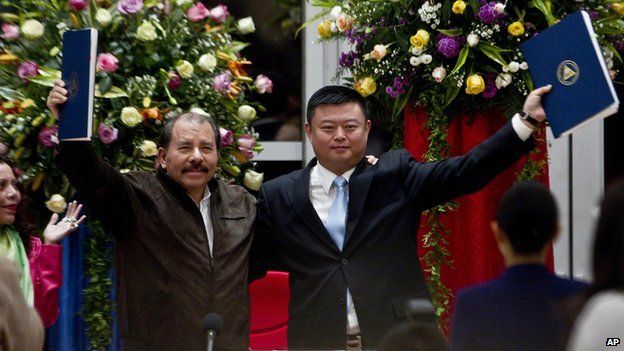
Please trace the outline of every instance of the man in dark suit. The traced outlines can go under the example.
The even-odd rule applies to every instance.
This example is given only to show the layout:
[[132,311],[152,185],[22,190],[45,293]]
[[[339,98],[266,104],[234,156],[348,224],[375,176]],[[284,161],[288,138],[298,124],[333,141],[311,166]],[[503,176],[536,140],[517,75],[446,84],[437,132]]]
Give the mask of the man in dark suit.
[[558,312],[562,300],[578,292],[586,286],[582,283],[556,277],[545,266],[547,255],[552,243],[559,231],[558,216],[555,202],[549,191],[543,185],[533,182],[518,183],[508,190],[501,200],[492,229],[500,251],[503,256],[507,268],[501,277],[482,285],[464,290],[458,294],[452,327],[452,350],[555,350],[563,321]]
[[364,155],[371,123],[364,99],[352,89],[330,85],[315,92],[308,103],[305,130],[316,155],[306,168],[265,183],[259,191],[259,206],[251,260],[253,269],[261,271],[267,267],[286,270],[290,273],[291,298],[289,312],[288,344],[291,349],[347,349],[375,348],[386,331],[401,320],[406,300],[419,297],[429,298],[418,259],[416,233],[422,211],[461,195],[481,189],[495,176],[532,148],[530,121],[537,124],[545,118],[540,100],[550,87],[537,89],[527,97],[522,116],[532,116],[528,121],[516,115],[509,124],[464,156],[428,163],[418,163],[404,150],[388,152],[380,156],[375,166],[365,162]]

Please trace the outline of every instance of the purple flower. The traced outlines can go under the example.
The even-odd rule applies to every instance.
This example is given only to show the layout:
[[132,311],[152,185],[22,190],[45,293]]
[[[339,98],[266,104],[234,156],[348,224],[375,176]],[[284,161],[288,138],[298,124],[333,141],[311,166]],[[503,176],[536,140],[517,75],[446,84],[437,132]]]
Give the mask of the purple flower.
[[339,65],[342,67],[352,67],[356,58],[357,58],[357,54],[352,51],[348,51],[350,52],[345,52],[341,53],[339,60]]
[[480,7],[478,15],[482,22],[488,24],[492,23],[495,19],[496,20],[499,14],[495,7],[495,3],[493,2],[488,3],[490,4],[486,4]]
[[188,9],[186,13],[188,18],[193,22],[197,22],[201,21],[210,15],[210,11],[207,9],[205,7],[201,2],[198,2]]
[[20,64],[17,71],[17,74],[20,79],[25,82],[28,82],[28,77],[33,77],[37,75],[38,73],[38,64],[32,61],[25,61]]
[[38,135],[38,139],[41,144],[47,147],[54,147],[57,143],[58,145],[58,126],[54,126],[52,127],[43,127],[40,131]]
[[118,134],[118,129],[117,129],[112,126],[108,126],[103,123],[100,123],[98,127],[98,136],[101,142],[105,144],[110,144],[116,140],[117,140]]
[[16,40],[19,38],[19,27],[15,25],[7,23],[3,23],[2,25],[2,29],[3,35],[2,33],[1,37],[9,41]]
[[143,1],[141,0],[120,0],[117,5],[117,8],[119,12],[125,15],[132,14],[136,13],[142,9],[143,5]]
[[497,93],[498,89],[497,90],[495,81],[496,75],[491,73],[486,76],[486,80],[485,81],[486,85],[484,90],[482,93],[483,98],[487,99],[491,99],[494,98]]
[[597,21],[600,17],[599,13],[596,11],[589,11],[588,13],[592,21]]
[[169,75],[169,79],[170,77],[168,84],[170,90],[173,91],[177,89],[181,86],[182,82],[182,81],[181,77],[177,74],[173,72],[170,72]]
[[76,12],[81,11],[87,7],[89,5],[88,4],[87,0],[69,0],[69,6],[70,6],[72,10]]
[[441,34],[437,43],[437,52],[447,58],[452,58],[458,56],[466,40],[464,36],[458,36],[452,37]]
[[231,146],[233,143],[233,132],[229,130],[219,127],[220,137],[220,146],[223,147]]
[[212,85],[213,88],[218,91],[225,94],[229,91],[231,83],[230,77],[227,73],[223,73],[219,75],[218,75],[213,78]]
[[615,49],[618,51],[624,51],[624,40],[617,40],[614,44]]

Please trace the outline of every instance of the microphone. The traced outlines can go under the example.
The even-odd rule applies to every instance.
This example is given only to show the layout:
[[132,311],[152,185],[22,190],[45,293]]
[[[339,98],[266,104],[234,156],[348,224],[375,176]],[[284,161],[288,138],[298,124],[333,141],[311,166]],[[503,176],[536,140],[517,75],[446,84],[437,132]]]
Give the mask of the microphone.
[[203,320],[203,329],[207,336],[207,351],[212,351],[214,346],[215,339],[221,330],[223,326],[223,319],[219,314],[215,313],[208,313]]

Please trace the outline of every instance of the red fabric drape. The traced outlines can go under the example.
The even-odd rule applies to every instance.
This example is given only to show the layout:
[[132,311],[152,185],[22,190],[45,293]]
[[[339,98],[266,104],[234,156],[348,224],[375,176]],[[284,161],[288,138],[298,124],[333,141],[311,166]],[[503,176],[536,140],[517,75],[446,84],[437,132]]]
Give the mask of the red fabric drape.
[[[497,205],[504,192],[513,184],[518,174],[522,169],[528,156],[538,160],[546,160],[546,144],[543,132],[537,144],[539,153],[524,157],[498,176],[487,186],[479,192],[456,199],[459,206],[457,210],[443,216],[441,221],[450,231],[448,246],[454,268],[445,267],[442,271],[442,281],[455,294],[459,289],[484,282],[498,276],[504,269],[502,257],[499,253],[490,228],[490,222],[494,217]],[[448,141],[450,148],[450,156],[463,155],[494,133],[506,122],[501,112],[491,110],[473,115],[462,114],[453,119],[449,126]],[[424,126],[428,118],[422,107],[408,107],[404,111],[404,146],[417,160],[421,160],[428,147],[428,133]],[[548,173],[546,168],[538,180],[548,185]],[[548,261],[548,266],[553,269],[552,251]],[[420,239],[426,228],[421,228],[418,234]],[[419,252],[423,253],[422,242],[419,247]],[[420,223],[426,223],[425,217]]]

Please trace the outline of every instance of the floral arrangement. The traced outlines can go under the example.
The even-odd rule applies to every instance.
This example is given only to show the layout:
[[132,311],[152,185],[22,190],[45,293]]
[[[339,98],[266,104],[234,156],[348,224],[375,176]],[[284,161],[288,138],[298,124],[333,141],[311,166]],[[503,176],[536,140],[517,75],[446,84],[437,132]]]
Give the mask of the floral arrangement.
[[[320,41],[340,40],[349,43],[349,50],[340,54],[338,76],[345,76],[348,84],[374,104],[377,116],[395,133],[394,146],[402,147],[402,111],[408,102],[422,107],[429,118],[425,125],[428,130],[428,150],[423,157],[427,161],[437,160],[448,155],[447,128],[451,118],[459,112],[470,112],[494,107],[509,116],[520,109],[526,96],[534,87],[519,45],[568,14],[580,9],[588,11],[613,80],[622,62],[621,54],[624,50],[624,2],[613,0],[437,0],[311,0],[312,5],[323,8],[320,14],[309,20],[307,24],[320,19],[317,29]],[[447,203],[427,211],[426,223],[430,229],[422,238],[426,252],[423,256],[430,290],[442,327],[448,314],[451,291],[441,282],[440,271],[443,265],[450,265],[449,253],[446,248],[448,231],[440,220],[440,216],[458,206],[454,203]],[[532,179],[545,168],[545,162],[529,159],[517,179]]]
[[[212,116],[220,127],[221,144],[218,177],[238,182],[256,191],[262,182],[263,175],[254,171],[253,156],[262,150],[249,123],[264,109],[259,105],[248,100],[257,94],[271,93],[273,88],[270,78],[261,74],[252,78],[246,72],[251,63],[243,57],[242,50],[248,45],[237,38],[256,30],[252,17],[235,20],[223,4],[208,8],[201,1],[183,0],[24,0],[3,3],[5,12],[0,14],[0,146],[22,171],[21,179],[31,196],[38,200],[46,200],[46,205],[51,211],[62,212],[72,191],[66,179],[55,166],[53,160],[54,145],[58,143],[57,122],[45,107],[45,100],[54,80],[60,78],[62,34],[68,30],[92,27],[99,31],[94,110],[94,145],[99,154],[123,173],[127,170],[154,170],[157,147],[155,141],[169,118],[183,111],[191,111]],[[107,235],[99,227],[91,232],[95,239],[89,245],[89,255],[86,259],[92,284],[85,293],[87,301],[83,315],[91,328],[90,337],[93,348],[100,348],[110,342],[110,317],[96,312],[102,308],[101,301],[108,300],[108,256],[101,251],[106,249]]]

